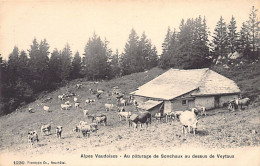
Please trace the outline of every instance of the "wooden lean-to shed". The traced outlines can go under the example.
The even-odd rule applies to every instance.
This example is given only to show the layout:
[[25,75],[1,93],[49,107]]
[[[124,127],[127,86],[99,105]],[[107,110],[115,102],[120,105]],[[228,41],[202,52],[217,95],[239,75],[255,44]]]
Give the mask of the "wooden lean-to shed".
[[213,71],[207,68],[201,69],[183,70],[175,69],[171,69],[162,74],[149,82],[139,87],[138,87],[136,91],[130,93],[138,102],[140,108],[148,110],[153,113],[161,111],[162,112],[179,111],[188,109],[197,106],[203,106],[207,109],[222,107],[224,103],[225,103],[238,97],[240,90],[236,83],[228,78]]

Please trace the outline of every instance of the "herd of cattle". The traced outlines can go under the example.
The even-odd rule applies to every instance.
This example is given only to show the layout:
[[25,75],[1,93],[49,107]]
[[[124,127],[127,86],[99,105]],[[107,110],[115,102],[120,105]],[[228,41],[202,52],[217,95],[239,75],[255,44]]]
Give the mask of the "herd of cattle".
[[[131,96],[126,99],[120,91],[118,87],[114,87],[112,93],[115,97],[118,103],[108,103],[104,104],[104,111],[110,111],[114,110],[118,115],[120,121],[125,120],[129,126],[129,127],[133,127],[134,130],[138,130],[138,126],[142,127],[146,123],[146,130],[152,122],[152,116],[150,112],[141,110],[138,109],[138,102]],[[180,122],[182,127],[182,133],[186,134],[193,131],[194,136],[196,131],[199,117],[205,115],[206,117],[206,107],[201,106],[184,111],[174,111],[166,113],[157,113],[153,116],[158,122],[165,118],[166,123],[171,121],[176,120]],[[100,114],[98,115],[94,114],[90,115],[88,109],[82,109],[83,117],[88,119],[88,121],[80,121],[78,125],[72,129],[74,133],[75,132],[81,132],[83,137],[89,137],[91,132],[97,132],[98,126],[102,124],[107,125],[108,117],[104,114]],[[71,101],[67,101],[61,104],[61,110],[69,110],[73,104],[75,109],[80,109],[80,103],[78,98],[77,98],[75,93],[65,93],[67,94],[58,95],[58,100],[63,101],[67,98],[73,97],[74,104],[69,102]],[[37,131],[33,130],[28,132],[28,141],[32,147],[35,142],[39,142],[39,137]],[[249,101],[248,99],[242,100],[238,99],[233,101],[228,102],[228,108],[232,109],[239,105],[246,105]],[[46,124],[41,127],[41,131],[42,135],[50,135],[51,131],[51,124]],[[97,101],[101,97],[105,90],[98,90],[89,89],[91,95],[96,95]],[[61,139],[61,135],[63,131],[63,126],[56,126],[56,132],[57,138]],[[137,110],[134,112],[126,111],[126,105],[134,105]],[[89,98],[85,100],[85,105],[95,102],[96,100]],[[50,107],[46,106],[42,106],[44,111],[51,111]],[[75,88],[82,88],[82,84],[77,84]],[[29,112],[33,112],[33,108],[29,108]]]

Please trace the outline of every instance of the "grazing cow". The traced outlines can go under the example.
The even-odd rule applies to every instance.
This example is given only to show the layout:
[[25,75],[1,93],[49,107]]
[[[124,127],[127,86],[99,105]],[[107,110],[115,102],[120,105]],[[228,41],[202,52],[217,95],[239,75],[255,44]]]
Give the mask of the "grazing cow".
[[249,98],[239,99],[241,98],[236,98],[235,102],[238,107],[240,104],[241,108],[241,110],[243,105],[247,106],[247,109],[250,103],[250,99]]
[[107,116],[105,115],[98,115],[100,116],[96,116],[94,119],[97,124],[105,123],[104,124],[105,127],[107,124]]
[[179,118],[182,125],[182,133],[186,133],[185,131],[186,127],[189,133],[190,133],[191,129],[193,130],[193,134],[195,135],[195,131],[197,127],[197,123],[198,123],[196,114],[193,112],[186,110],[188,111],[185,111],[181,113]]
[[156,113],[154,117],[155,117],[155,119],[159,122],[161,122],[161,120],[164,116],[163,117],[163,113],[157,112],[159,113]]
[[61,110],[65,109],[66,110],[67,110],[73,105],[61,104]]
[[82,88],[83,85],[80,83],[78,84],[76,84],[76,88],[78,89]]
[[74,97],[73,101],[74,99],[74,102],[76,102],[78,101],[78,98]]
[[90,136],[90,132],[97,132],[98,128],[97,130],[97,124],[95,123],[91,123],[90,125],[84,124],[76,126],[74,130],[73,128],[73,131],[78,132],[82,132],[83,137],[87,137],[85,136],[89,137]]
[[49,107],[47,106],[43,106],[43,110],[45,111],[49,111]]
[[83,114],[85,118],[88,114],[88,110],[83,110]]
[[146,111],[136,116],[136,114],[131,115],[130,118],[129,122],[129,126],[133,125],[134,130],[136,129],[137,131],[137,124],[140,123],[141,125],[145,123],[146,123],[147,128],[146,128],[147,130],[148,126],[149,122],[151,126],[151,113]]
[[51,132],[51,125],[49,124],[45,124],[47,125],[42,125],[41,127],[41,131],[42,135],[46,135],[46,131],[49,136]]
[[104,90],[101,90],[97,89],[97,93],[100,94],[104,93]]
[[121,111],[118,113],[120,121],[122,121],[123,116],[126,120],[127,122],[128,120],[132,114],[131,112],[121,112]]
[[58,99],[63,100],[64,100],[65,95],[64,94],[62,95],[58,95]]
[[61,134],[63,130],[63,127],[61,126],[57,126],[56,131],[57,138],[61,139]]
[[111,111],[113,109],[114,105],[115,104],[107,104],[106,102],[105,107],[106,112],[107,111]]
[[29,107],[28,110],[31,114],[33,111],[32,112],[33,108]]
[[125,106],[127,105],[127,103],[125,99],[121,98],[118,100],[118,105]]
[[68,105],[71,103],[68,101],[66,101],[65,104]]
[[[87,136],[88,138],[90,135],[91,130],[91,126],[89,125],[83,125],[85,126],[80,126],[79,131],[81,131],[84,138],[85,137]],[[78,126],[77,125],[77,127],[78,127]]]
[[175,113],[176,112],[173,111],[165,113],[166,119],[166,123],[169,122],[170,119],[174,120],[175,118]]
[[29,131],[28,134],[27,139],[28,137],[28,142],[30,145],[32,147],[35,141],[38,142],[39,142],[38,135],[36,131],[35,130],[33,131]]
[[80,105],[81,104],[77,102],[74,104],[75,108],[77,108],[78,109]]

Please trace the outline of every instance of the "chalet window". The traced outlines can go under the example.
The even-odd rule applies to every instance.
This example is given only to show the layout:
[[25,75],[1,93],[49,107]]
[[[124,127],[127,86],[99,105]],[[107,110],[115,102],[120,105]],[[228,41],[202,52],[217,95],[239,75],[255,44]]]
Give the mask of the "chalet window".
[[182,100],[182,105],[186,105],[187,103],[187,101],[186,100]]

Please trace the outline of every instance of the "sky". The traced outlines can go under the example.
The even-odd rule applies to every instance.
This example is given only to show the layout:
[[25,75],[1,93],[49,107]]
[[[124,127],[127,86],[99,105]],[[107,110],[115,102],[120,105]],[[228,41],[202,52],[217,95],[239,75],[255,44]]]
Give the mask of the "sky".
[[139,37],[145,32],[147,36],[156,47],[159,55],[162,52],[161,46],[169,26],[173,30],[175,27],[177,31],[182,19],[195,18],[200,15],[206,17],[208,27],[212,33],[221,15],[228,24],[233,14],[237,22],[238,32],[242,23],[248,19],[250,11],[253,5],[260,10],[260,0],[166,0],[101,0],[97,1],[87,0],[21,0],[17,1],[11,0],[0,0],[0,54],[6,59],[16,45],[21,50],[27,51],[35,37],[39,42],[45,38],[50,46],[50,53],[55,48],[62,50],[67,42],[71,47],[74,55],[77,50],[82,55],[89,38],[95,33],[100,36],[104,42],[105,37],[109,42],[109,46],[114,53],[118,49],[120,53],[124,51],[124,47],[128,39],[131,29],[135,29]]

